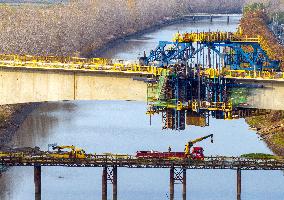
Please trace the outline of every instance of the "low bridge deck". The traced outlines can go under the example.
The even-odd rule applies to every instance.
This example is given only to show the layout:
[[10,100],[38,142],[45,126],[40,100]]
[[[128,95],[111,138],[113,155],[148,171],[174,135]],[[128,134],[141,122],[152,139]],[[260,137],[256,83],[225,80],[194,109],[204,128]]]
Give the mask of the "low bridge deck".
[[266,159],[252,159],[237,157],[207,157],[203,160],[179,159],[146,158],[137,158],[133,156],[127,156],[124,158],[116,158],[109,156],[102,155],[100,156],[96,155],[96,157],[83,159],[79,158],[60,158],[38,157],[30,157],[32,158],[24,157],[2,157],[0,160],[0,164],[6,166],[53,166],[76,167],[110,167],[117,166],[115,167],[136,168],[169,168],[198,169],[230,169],[235,170],[239,169],[244,170],[284,170],[284,160]]

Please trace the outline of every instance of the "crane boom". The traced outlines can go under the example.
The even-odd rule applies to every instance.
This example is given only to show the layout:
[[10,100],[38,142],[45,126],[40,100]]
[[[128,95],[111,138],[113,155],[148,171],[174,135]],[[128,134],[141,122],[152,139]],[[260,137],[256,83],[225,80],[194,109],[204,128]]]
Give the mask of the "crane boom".
[[185,153],[186,155],[190,155],[190,149],[193,145],[194,144],[201,141],[211,137],[211,143],[213,143],[213,134],[212,134],[202,137],[196,139],[188,142],[185,146]]
[[53,146],[52,149],[54,150],[58,149],[56,150],[69,149],[74,150],[75,148],[75,146],[71,145],[72,146],[69,145],[67,146]]
[[189,141],[189,143],[193,145],[194,144],[201,141],[206,139],[210,137],[211,137],[211,143],[213,143],[213,134],[211,134],[209,135],[195,139],[196,140]]

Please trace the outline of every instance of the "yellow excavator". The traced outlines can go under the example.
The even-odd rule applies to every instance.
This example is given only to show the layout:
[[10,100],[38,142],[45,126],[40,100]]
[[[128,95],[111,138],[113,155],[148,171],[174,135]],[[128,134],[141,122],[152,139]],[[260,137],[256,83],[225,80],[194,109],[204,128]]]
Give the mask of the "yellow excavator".
[[[188,142],[185,146],[185,153],[186,157],[189,157],[195,159],[202,159],[200,160],[204,159],[204,156],[203,151],[204,151],[202,147],[193,147],[194,144],[203,140],[208,139],[206,138],[211,138],[211,143],[213,143],[213,134],[212,134],[202,137],[196,139]],[[191,150],[192,146],[193,148],[191,152]]]
[[[76,147],[72,145],[70,146],[52,146],[53,151],[48,154],[48,156],[56,158],[86,158],[87,156],[87,155],[84,150],[80,148],[76,148]],[[70,151],[67,151],[68,150]]]

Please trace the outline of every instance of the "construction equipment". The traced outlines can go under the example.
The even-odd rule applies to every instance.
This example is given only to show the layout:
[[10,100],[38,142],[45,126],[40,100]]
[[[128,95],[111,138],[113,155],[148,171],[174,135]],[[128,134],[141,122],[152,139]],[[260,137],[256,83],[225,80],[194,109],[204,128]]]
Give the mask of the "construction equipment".
[[[212,134],[190,141],[186,144],[184,152],[172,152],[170,146],[168,152],[150,151],[137,151],[136,153],[136,157],[139,158],[153,158],[172,159],[187,159],[200,160],[204,160],[204,156],[203,151],[204,151],[202,147],[193,147],[194,144],[201,141],[211,137],[211,143],[213,143],[213,134]],[[192,151],[191,149],[192,147]]]
[[[185,146],[185,153],[186,157],[190,157],[194,159],[204,159],[204,156],[203,151],[204,151],[202,147],[193,147],[194,144],[198,142],[202,141],[208,138],[211,138],[211,143],[213,143],[213,134],[212,134],[202,137],[196,139],[188,142]],[[192,147],[192,152],[191,150]]]
[[[76,147],[72,145],[70,146],[52,146],[52,149],[56,151],[52,152],[51,151],[48,155],[49,157],[60,158],[87,158],[87,155],[84,150],[80,148],[76,148]],[[69,149],[69,151],[64,150],[66,149]]]

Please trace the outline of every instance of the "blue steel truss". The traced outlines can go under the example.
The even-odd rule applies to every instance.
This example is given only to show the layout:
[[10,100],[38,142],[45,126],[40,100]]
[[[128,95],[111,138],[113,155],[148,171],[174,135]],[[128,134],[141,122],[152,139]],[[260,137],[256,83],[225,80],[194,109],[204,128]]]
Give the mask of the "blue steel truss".
[[[229,41],[221,42],[184,42],[180,43],[178,42],[160,41],[156,49],[151,51],[149,56],[144,58],[144,62],[146,65],[150,64],[155,64],[160,67],[187,61],[191,59],[194,59],[196,55],[206,48],[213,51],[224,60],[224,65],[229,66],[231,70],[253,70],[260,71],[269,69],[272,70],[279,70],[280,61],[270,59],[266,52],[264,51],[258,43],[254,42],[233,42]],[[246,47],[254,50],[245,52]],[[223,52],[219,51],[222,47]]]

